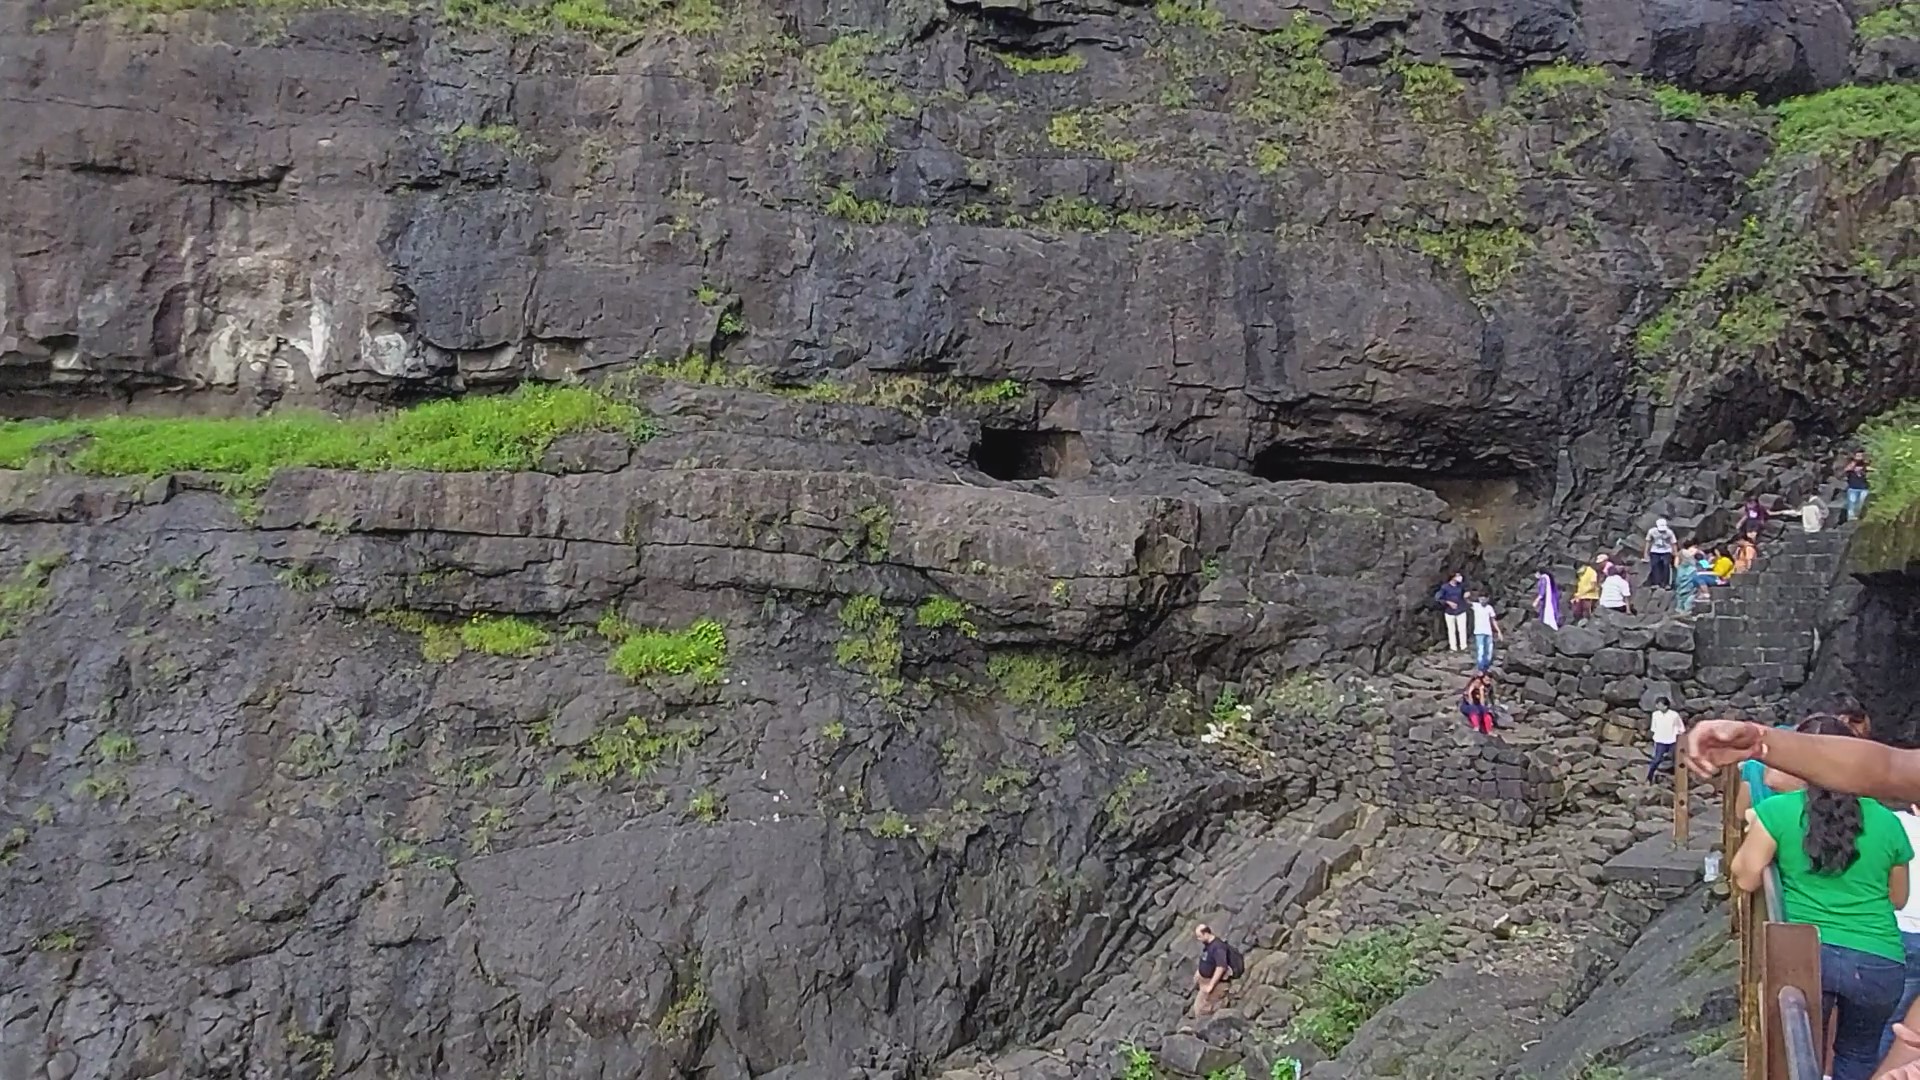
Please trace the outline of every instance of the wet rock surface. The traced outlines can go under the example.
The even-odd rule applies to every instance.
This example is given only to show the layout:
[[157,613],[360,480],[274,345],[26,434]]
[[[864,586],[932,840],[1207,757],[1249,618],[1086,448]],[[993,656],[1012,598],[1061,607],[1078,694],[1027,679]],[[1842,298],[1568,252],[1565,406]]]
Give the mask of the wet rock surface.
[[[1673,825],[1669,790],[1643,782],[1645,712],[1658,695],[1773,717],[1793,687],[1834,682],[1833,641],[1898,655],[1904,607],[1822,611],[1839,553],[1789,549],[1800,577],[1752,605],[1791,609],[1758,639],[1739,604],[1521,634],[1500,660],[1501,733],[1474,737],[1455,710],[1462,660],[1410,652],[1433,637],[1432,585],[1462,567],[1502,592],[1516,572],[1634,546],[1654,515],[1714,539],[1747,494],[1787,505],[1830,482],[1826,439],[1920,384],[1911,347],[1910,166],[1859,176],[1772,157],[1765,114],[1733,101],[1678,114],[1645,83],[1771,100],[1910,72],[1900,46],[1854,44],[1846,10],[1798,0],[1414,10],[1333,4],[728,7],[722,33],[678,5],[602,37],[374,6],[119,17],[36,0],[0,9],[9,211],[0,222],[0,408],[11,414],[250,412],[277,402],[354,410],[535,380],[585,379],[645,403],[658,436],[562,438],[536,470],[510,474],[281,472],[259,493],[207,476],[85,480],[56,462],[0,476],[0,1077],[346,1077],[1067,1078],[1109,1075],[1129,1047],[1182,1074],[1301,1056],[1313,1077],[1579,1075],[1595,1060],[1718,1077],[1725,1053],[1674,1050],[1710,1031],[1707,1010],[1623,1017],[1635,995],[1717,994],[1725,973],[1686,965],[1713,933],[1682,901],[1627,952],[1670,895],[1601,882],[1608,859]],[[1779,299],[1779,347],[1650,369],[1636,335],[1754,213],[1834,248]],[[1329,1062],[1291,1024],[1328,948],[1351,935],[1439,918],[1431,982],[1374,1017]],[[1226,1015],[1183,1031],[1193,921],[1206,919],[1247,948],[1250,970]],[[726,643],[719,663],[681,636],[709,619]],[[486,636],[509,617],[538,628],[532,646]],[[623,674],[611,655],[636,639],[648,671]]]

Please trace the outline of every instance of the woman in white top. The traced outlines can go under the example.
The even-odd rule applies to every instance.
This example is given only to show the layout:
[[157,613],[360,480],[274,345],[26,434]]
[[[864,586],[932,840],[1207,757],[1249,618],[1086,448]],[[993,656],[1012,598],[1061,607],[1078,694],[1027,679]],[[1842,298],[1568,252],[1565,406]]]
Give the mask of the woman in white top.
[[[1920,894],[1920,890],[1912,890],[1905,904],[1896,911],[1896,918],[1905,950],[1905,989],[1899,1004],[1892,1016],[1895,1021],[1902,1021],[1906,1016],[1909,1008],[1920,995]],[[1895,814],[1905,830],[1911,844],[1920,845],[1920,807],[1910,805]],[[1884,1060],[1895,1039],[1890,1024],[1880,1046],[1880,1055]],[[1920,857],[1909,865],[1909,875],[1920,871]]]
[[1631,613],[1631,587],[1622,567],[1615,565],[1609,565],[1606,577],[1602,583],[1599,604],[1601,608]]

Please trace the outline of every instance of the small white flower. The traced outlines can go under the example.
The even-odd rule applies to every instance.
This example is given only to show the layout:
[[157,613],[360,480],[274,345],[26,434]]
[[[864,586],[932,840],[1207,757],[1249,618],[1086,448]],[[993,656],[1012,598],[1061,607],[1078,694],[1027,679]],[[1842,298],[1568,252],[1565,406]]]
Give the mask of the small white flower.
[[1243,704],[1238,707],[1237,712],[1239,720],[1244,721],[1251,721],[1253,714],[1253,706],[1249,704]]
[[781,819],[780,813],[775,812],[770,819],[775,823],[779,823]]

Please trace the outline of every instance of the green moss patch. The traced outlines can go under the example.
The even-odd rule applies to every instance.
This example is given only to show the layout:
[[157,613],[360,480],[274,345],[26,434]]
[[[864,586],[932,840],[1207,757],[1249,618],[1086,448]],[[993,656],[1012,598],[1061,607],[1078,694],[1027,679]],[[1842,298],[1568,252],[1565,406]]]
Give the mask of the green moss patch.
[[50,594],[50,582],[53,571],[65,562],[65,555],[51,554],[33,558],[14,574],[0,582],[0,638],[9,637],[21,622],[45,606]]
[[728,648],[724,626],[715,619],[699,619],[681,631],[635,627],[614,616],[601,619],[599,631],[616,645],[608,663],[611,670],[635,681],[661,676],[689,676],[701,683],[718,682],[727,666]]
[[1008,700],[1017,705],[1037,705],[1060,709],[1073,709],[1088,702],[1093,681],[1092,673],[1075,670],[1065,657],[1045,653],[997,653],[989,659],[988,673]]
[[527,470],[536,467],[553,441],[563,435],[588,431],[618,432],[640,441],[653,434],[648,417],[639,408],[593,390],[578,387],[525,386],[507,395],[466,397],[433,402],[373,419],[343,419],[317,412],[289,411],[248,418],[153,418],[124,416],[62,421],[16,421],[0,424],[0,467],[21,468],[71,442],[63,461],[80,472],[109,476],[151,476],[190,471],[226,474],[240,488],[258,488],[279,468],[310,467],[364,470],[413,469],[431,471]]
[[598,729],[556,776],[565,781],[603,785],[619,779],[643,780],[665,762],[690,752],[704,739],[704,732],[698,729],[670,728],[655,724],[636,716],[629,716],[623,722]]
[[463,622],[449,622],[415,611],[393,610],[376,613],[373,618],[399,630],[420,635],[423,659],[437,663],[451,662],[467,650],[488,655],[522,658],[538,654],[551,643],[551,634],[538,625],[518,617],[478,614]]

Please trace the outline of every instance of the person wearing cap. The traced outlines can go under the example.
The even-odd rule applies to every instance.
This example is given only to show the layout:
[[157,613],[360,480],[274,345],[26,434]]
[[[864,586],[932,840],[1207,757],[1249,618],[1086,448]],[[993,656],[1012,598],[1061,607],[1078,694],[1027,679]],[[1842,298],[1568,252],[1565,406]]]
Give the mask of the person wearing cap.
[[1660,516],[1646,534],[1645,543],[1645,553],[1650,565],[1647,585],[1652,589],[1672,589],[1675,551],[1678,545],[1678,538],[1669,525],[1668,519]]

